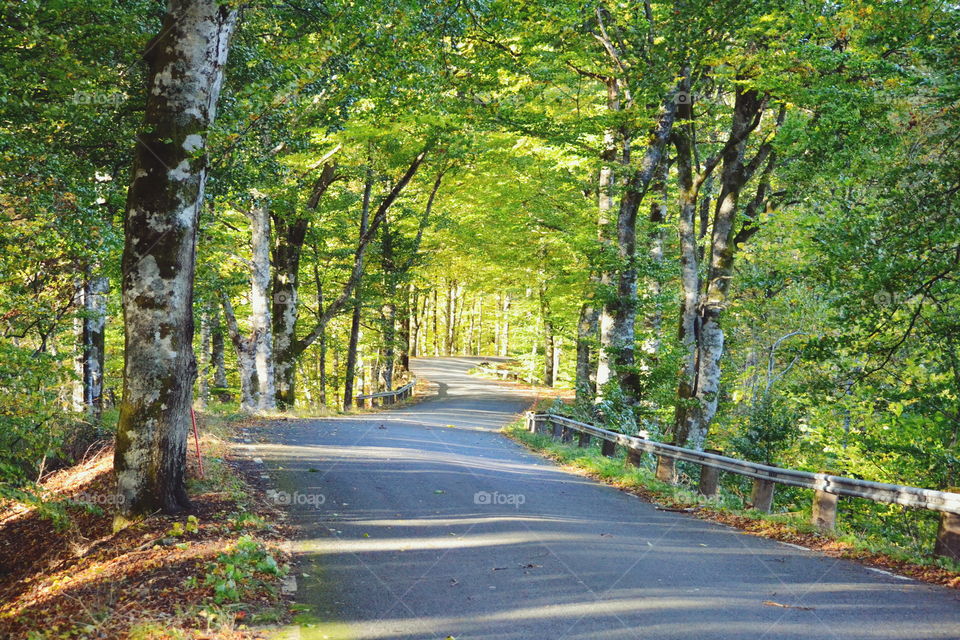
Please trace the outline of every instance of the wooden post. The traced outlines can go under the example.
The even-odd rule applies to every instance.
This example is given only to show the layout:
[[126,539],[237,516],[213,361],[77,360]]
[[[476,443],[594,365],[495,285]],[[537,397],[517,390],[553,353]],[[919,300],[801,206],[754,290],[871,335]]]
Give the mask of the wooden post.
[[531,433],[536,433],[537,429],[537,422],[535,418],[535,414],[532,412],[527,412],[525,418],[526,416],[526,424],[527,430]]
[[631,449],[627,449],[627,456],[626,460],[627,464],[636,467],[642,466],[644,452],[642,451]]
[[768,514],[772,508],[775,483],[771,480],[759,478],[755,478],[751,495],[751,502],[754,509]]
[[601,451],[603,456],[610,457],[614,457],[616,452],[616,443],[608,440],[603,440],[602,445]]
[[[940,522],[936,538],[934,553],[939,556],[951,559],[955,561],[960,561],[960,515],[952,513],[942,512]],[[960,488],[956,487],[949,487],[945,491],[960,493]]]
[[560,437],[562,432],[562,427],[560,423],[558,422],[554,422],[553,424],[553,428],[552,433],[553,437]]
[[589,433],[581,432],[579,433],[578,446],[581,448],[585,448],[589,446],[591,441],[591,437]]
[[[698,486],[698,493],[706,497],[712,497],[716,495],[718,490],[719,470],[716,468],[702,464]],[[721,452],[714,449],[709,449],[705,452],[717,454]]]
[[817,489],[814,495],[812,513],[812,524],[818,528],[821,532],[833,532],[835,528],[837,509],[838,495]]
[[657,455],[656,478],[660,481],[671,485],[677,483],[675,460],[672,458]]
[[561,438],[564,443],[568,443],[573,440],[573,436],[574,430],[565,426],[562,430]]

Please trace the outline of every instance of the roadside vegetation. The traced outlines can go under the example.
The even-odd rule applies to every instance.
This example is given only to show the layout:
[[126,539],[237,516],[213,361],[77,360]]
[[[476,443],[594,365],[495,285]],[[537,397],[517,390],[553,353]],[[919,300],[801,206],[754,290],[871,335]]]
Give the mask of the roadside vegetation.
[[[718,495],[709,499],[695,492],[699,471],[696,466],[680,463],[678,485],[672,485],[659,481],[655,475],[655,462],[652,456],[644,455],[640,465],[629,464],[624,450],[619,446],[614,457],[603,456],[598,440],[581,449],[575,442],[564,443],[548,434],[530,433],[522,419],[504,427],[503,431],[506,435],[572,471],[613,485],[654,504],[656,508],[679,512],[733,526],[748,533],[803,546],[832,556],[845,558],[927,582],[960,588],[960,563],[932,555],[931,545],[937,522],[923,512],[856,499],[843,499],[835,533],[828,534],[818,531],[810,522],[810,491],[777,486],[772,513],[768,514],[749,508],[750,485],[732,474],[722,474]],[[554,401],[543,400],[538,403],[538,411],[557,410],[558,404]]]
[[248,639],[265,637],[272,627],[291,618],[289,603],[281,593],[282,580],[289,570],[289,556],[285,546],[286,529],[280,510],[266,498],[251,462],[231,456],[228,439],[246,418],[227,405],[201,415],[204,477],[200,478],[195,455],[190,454],[188,484],[192,507],[188,513],[173,515],[153,514],[118,532],[112,531],[115,482],[112,471],[113,449],[108,439],[95,443],[77,463],[47,474],[35,487],[40,503],[6,503],[0,513],[0,551],[4,558],[4,572],[0,577],[0,637],[40,640],[120,638],[135,640],[188,640],[194,638]]

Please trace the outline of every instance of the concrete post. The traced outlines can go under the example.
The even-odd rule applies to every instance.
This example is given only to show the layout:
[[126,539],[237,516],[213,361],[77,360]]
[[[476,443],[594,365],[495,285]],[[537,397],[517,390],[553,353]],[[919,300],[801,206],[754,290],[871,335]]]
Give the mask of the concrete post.
[[[706,497],[712,497],[716,495],[718,490],[719,476],[719,471],[717,468],[705,465],[701,465],[701,469],[698,487],[698,493]],[[721,453],[714,449],[709,449],[705,452],[712,453]]]
[[656,478],[662,482],[673,485],[677,483],[675,460],[672,458],[657,455]]
[[818,528],[821,532],[829,533],[834,531],[836,522],[838,495],[820,490],[815,490],[812,513],[812,524]]
[[766,479],[755,478],[751,495],[751,502],[754,509],[768,514],[772,508],[774,493],[774,482]]
[[[934,551],[936,555],[954,560],[955,561],[960,561],[960,515],[951,513],[943,512],[941,518],[936,538]],[[960,488],[954,487],[950,487],[945,491],[960,493]]]

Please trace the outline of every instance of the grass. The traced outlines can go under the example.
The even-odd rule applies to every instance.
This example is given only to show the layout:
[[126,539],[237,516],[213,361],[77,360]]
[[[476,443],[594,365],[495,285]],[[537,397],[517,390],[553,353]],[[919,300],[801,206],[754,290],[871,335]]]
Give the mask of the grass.
[[[576,443],[562,443],[549,435],[529,433],[523,419],[506,426],[503,430],[506,435],[575,472],[613,485],[663,507],[687,511],[694,516],[731,525],[753,534],[797,544],[835,556],[847,558],[929,582],[960,588],[960,565],[932,555],[916,546],[903,546],[884,536],[880,526],[871,528],[866,536],[862,530],[853,530],[838,521],[838,531],[832,534],[821,533],[810,523],[810,506],[796,508],[797,494],[791,494],[793,510],[768,514],[744,507],[744,491],[734,482],[722,486],[716,497],[706,498],[694,492],[691,475],[680,474],[681,482],[676,486],[660,482],[654,475],[654,458],[646,454],[640,467],[628,464],[622,446],[615,457],[603,456],[596,438],[589,447],[579,448]],[[932,537],[925,542],[932,548]]]

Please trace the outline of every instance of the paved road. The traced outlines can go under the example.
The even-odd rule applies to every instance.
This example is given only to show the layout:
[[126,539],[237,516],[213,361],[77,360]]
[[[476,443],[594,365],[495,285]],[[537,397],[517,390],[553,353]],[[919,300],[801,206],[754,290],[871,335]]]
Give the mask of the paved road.
[[960,603],[957,592],[902,579],[679,514],[660,511],[631,495],[562,471],[495,432],[530,403],[522,392],[465,375],[472,361],[458,358],[417,360],[415,371],[436,383],[438,396],[409,408],[370,415],[271,424],[275,443],[257,447],[279,489],[295,495],[290,518],[297,528],[298,600],[311,606],[316,617],[339,622],[302,627],[301,638],[501,640],[515,638],[540,640],[663,639],[960,639]]

